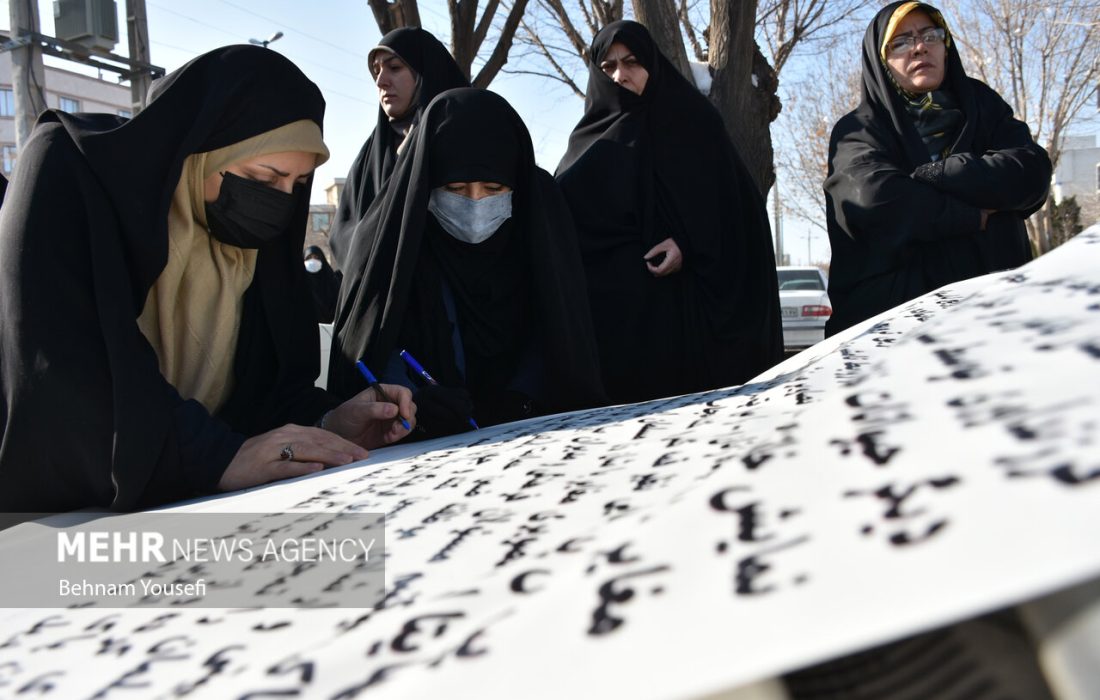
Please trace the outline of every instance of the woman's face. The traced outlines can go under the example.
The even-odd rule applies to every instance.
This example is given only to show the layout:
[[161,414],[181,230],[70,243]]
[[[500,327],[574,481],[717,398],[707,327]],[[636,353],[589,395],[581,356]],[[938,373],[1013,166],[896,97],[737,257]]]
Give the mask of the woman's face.
[[[925,33],[938,27],[925,12],[917,10],[911,12],[903,18],[887,46],[887,65],[897,83],[902,89],[912,93],[926,93],[939,88],[945,77],[946,46],[942,40],[927,44],[921,39]],[[895,41],[906,36],[918,39],[912,47],[898,45],[896,49],[892,46]]]
[[600,64],[600,69],[616,83],[636,94],[641,95],[648,81],[649,73],[627,46],[620,42],[613,42]]
[[[291,151],[256,156],[236,162],[223,169],[240,177],[261,183],[289,194],[296,184],[305,184],[316,165],[317,155],[311,152]],[[222,179],[222,172],[216,172],[204,180],[204,199],[208,202],[214,202],[219,195]]]
[[370,69],[379,92],[379,100],[385,114],[391,119],[400,119],[408,113],[416,90],[416,73],[397,54],[378,51],[374,55]]
[[473,200],[478,200],[498,194],[510,192],[511,188],[505,185],[493,182],[475,181],[473,182],[454,182],[444,185],[443,189],[449,192],[463,196]]

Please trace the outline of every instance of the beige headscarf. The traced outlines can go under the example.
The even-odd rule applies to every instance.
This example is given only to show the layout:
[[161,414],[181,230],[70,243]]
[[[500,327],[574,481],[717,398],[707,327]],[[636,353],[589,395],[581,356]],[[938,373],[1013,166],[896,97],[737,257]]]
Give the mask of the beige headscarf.
[[258,251],[221,243],[209,234],[205,213],[204,179],[241,160],[264,154],[299,151],[317,154],[317,166],[330,157],[317,124],[310,120],[300,120],[215,151],[193,154],[187,158],[168,213],[168,261],[148,295],[137,324],[158,355],[161,374],[186,398],[197,399],[213,414],[222,406],[232,390],[232,373],[244,294],[252,281]]

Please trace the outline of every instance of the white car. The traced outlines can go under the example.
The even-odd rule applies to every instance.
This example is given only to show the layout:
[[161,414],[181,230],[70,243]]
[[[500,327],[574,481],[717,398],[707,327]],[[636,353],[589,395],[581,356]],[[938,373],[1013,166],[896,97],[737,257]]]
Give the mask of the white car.
[[827,279],[822,271],[816,267],[781,266],[777,270],[784,341],[785,349],[790,350],[803,349],[823,340],[825,325],[831,315],[831,305],[827,292]]

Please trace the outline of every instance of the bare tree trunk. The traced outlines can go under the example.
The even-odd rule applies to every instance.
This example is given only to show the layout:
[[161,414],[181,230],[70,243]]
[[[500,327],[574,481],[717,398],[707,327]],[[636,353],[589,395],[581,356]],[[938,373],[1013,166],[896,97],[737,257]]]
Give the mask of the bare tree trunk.
[[380,31],[384,35],[398,28],[409,26],[420,27],[421,23],[416,0],[367,0]]
[[680,21],[675,3],[668,0],[632,0],[637,21],[647,27],[661,51],[687,80],[694,86],[694,77],[690,67],[683,39],[680,30]]
[[[714,76],[711,98],[726,121],[726,129],[763,196],[775,182],[774,154],[769,125],[777,117],[781,107],[777,94],[778,84],[777,76],[760,51],[754,39],[757,0],[730,2],[726,0],[711,0],[710,47],[709,60]],[[752,71],[746,71],[743,67],[752,65]]]

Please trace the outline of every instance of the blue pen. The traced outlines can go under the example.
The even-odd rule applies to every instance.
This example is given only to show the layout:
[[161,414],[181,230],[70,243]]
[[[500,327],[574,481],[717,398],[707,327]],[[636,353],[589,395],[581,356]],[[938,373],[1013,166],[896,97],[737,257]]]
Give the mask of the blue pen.
[[[406,350],[401,350],[399,353],[400,356],[412,370],[432,385],[438,385],[438,383],[414,357]],[[471,426],[476,430],[480,429],[472,416],[468,419]]]
[[[361,360],[356,362],[357,368],[367,381],[370,387],[374,388],[381,396],[384,401],[394,403],[384,391],[377,379]],[[411,430],[411,426],[406,419],[398,414],[398,418],[403,426],[407,430]]]

